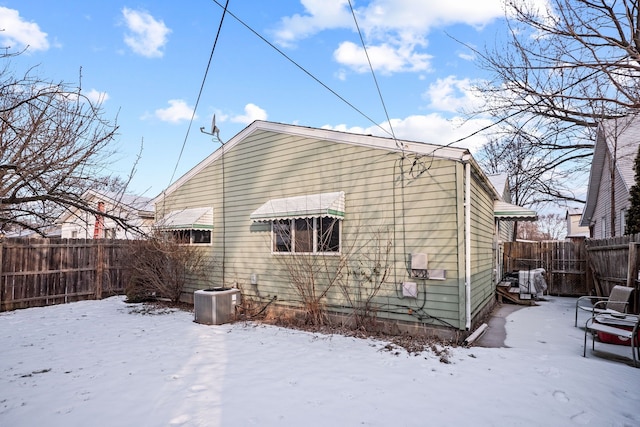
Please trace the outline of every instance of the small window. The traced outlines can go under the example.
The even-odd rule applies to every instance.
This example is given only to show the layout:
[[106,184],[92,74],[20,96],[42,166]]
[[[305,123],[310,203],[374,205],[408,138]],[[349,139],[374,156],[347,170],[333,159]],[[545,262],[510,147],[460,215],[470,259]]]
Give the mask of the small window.
[[318,217],[314,218],[309,218],[290,220],[278,220],[272,222],[272,238],[273,244],[272,248],[273,252],[301,253],[338,253],[340,250],[340,220],[328,217]]
[[602,217],[601,220],[601,234],[600,238],[606,238],[607,236],[606,217]]
[[621,209],[620,214],[620,235],[625,235],[626,229],[626,209]]
[[207,244],[211,244],[211,230],[168,230],[163,232],[168,238],[173,239],[179,243],[184,244],[191,244],[196,245]]

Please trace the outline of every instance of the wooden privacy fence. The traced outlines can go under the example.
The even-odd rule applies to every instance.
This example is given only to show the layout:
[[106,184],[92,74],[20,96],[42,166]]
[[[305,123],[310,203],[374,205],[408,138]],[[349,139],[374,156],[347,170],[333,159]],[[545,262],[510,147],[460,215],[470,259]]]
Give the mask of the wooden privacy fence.
[[623,285],[635,288],[632,310],[637,313],[640,309],[640,283],[638,275],[640,266],[640,234],[604,239],[577,239],[569,241],[531,242],[508,242],[504,243],[503,274],[524,269],[545,268],[549,294],[563,296],[576,296],[587,295],[608,296],[613,286]]
[[504,243],[503,262],[503,275],[512,272],[537,268],[545,268],[546,278],[549,294],[563,296],[574,296],[587,295],[591,286],[591,282],[587,273],[587,264],[585,240],[569,241],[517,242],[508,242]]
[[640,311],[640,292],[638,275],[640,264],[638,247],[640,243],[640,234],[623,236],[606,239],[594,240],[587,240],[587,257],[589,269],[593,272],[594,292],[599,296],[608,296],[613,286],[622,285],[633,287],[635,290],[631,308],[635,314]]
[[88,299],[96,299],[124,292],[125,277],[124,256],[128,244],[127,240],[85,239],[6,239],[1,243],[0,254],[0,311],[31,307],[57,304]]

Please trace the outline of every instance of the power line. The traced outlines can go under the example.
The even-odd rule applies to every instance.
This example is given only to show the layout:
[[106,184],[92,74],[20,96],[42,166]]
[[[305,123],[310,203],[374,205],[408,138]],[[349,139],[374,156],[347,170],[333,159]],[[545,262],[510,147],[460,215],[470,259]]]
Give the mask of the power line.
[[[230,11],[226,12],[242,25],[285,58],[318,83],[358,113],[387,134],[393,136],[393,134],[379,124],[331,88],[316,77],[309,71],[299,64],[280,49],[260,34],[250,26]],[[224,7],[216,0],[211,0],[220,7]]]
[[384,99],[373,68],[364,39],[361,32],[351,0],[349,0],[349,4],[350,8],[354,21],[365,55],[367,59],[370,70],[382,105],[392,137],[396,141],[396,145],[400,146],[396,138],[387,109],[385,104]]
[[218,6],[223,7],[223,11],[213,45],[198,94],[196,101],[188,127],[185,135],[184,140],[169,183],[170,184],[172,183],[180,161],[184,151],[186,144],[195,116],[200,100],[208,73],[221,31],[222,26],[227,10],[229,0],[227,0],[225,6],[220,5]]

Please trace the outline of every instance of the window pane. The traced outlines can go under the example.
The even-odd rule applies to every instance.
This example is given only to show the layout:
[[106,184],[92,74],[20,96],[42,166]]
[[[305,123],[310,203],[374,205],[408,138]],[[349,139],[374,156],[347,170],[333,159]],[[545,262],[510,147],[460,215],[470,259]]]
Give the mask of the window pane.
[[198,244],[206,244],[211,243],[211,231],[209,230],[193,230],[192,232],[193,242],[191,243]]
[[273,251],[278,252],[291,252],[291,226],[289,220],[281,220],[279,221],[275,221],[272,223],[273,231]]
[[313,252],[313,219],[295,219],[295,245],[294,250],[298,253],[303,252],[308,253]]
[[333,218],[325,217],[319,219],[318,242],[318,252],[337,252],[341,249],[339,247],[340,241],[340,235],[339,220]]

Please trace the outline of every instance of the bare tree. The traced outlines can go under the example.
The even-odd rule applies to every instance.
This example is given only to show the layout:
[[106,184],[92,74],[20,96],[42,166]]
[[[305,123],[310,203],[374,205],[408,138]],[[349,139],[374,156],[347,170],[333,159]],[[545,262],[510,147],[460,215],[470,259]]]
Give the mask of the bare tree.
[[[80,86],[74,87],[65,83],[57,83],[40,78],[33,69],[22,75],[16,75],[7,65],[0,73],[0,225],[1,231],[17,228],[27,229],[42,233],[44,228],[53,224],[64,211],[76,208],[98,215],[108,216],[87,204],[82,195],[89,189],[107,187],[124,191],[125,181],[110,176],[108,168],[114,153],[111,147],[117,131],[117,123],[105,120],[100,104],[94,103],[83,94]],[[124,227],[128,225],[116,217],[112,217]]]
[[551,213],[549,214],[544,214],[539,216],[537,221],[533,222],[524,222],[519,225],[517,238],[520,239],[534,241],[561,240],[566,233],[566,220],[562,215],[555,213]]
[[[493,128],[498,153],[509,150],[515,138],[531,146],[518,153],[520,159],[533,157],[538,165],[534,174],[499,157],[498,162],[503,170],[510,169],[519,174],[529,175],[528,180],[537,184],[529,190],[531,202],[565,200],[583,201],[567,188],[557,185],[587,170],[593,149],[594,128],[603,120],[634,114],[640,109],[640,20],[638,0],[550,0],[547,9],[539,7],[541,3],[525,1],[507,1],[506,15],[509,31],[506,41],[479,53],[482,67],[491,72],[494,78],[477,88],[488,99],[484,107],[473,113],[493,116],[495,124]],[[545,185],[550,172],[559,179]]]
[[538,229],[544,237],[544,240],[560,240],[567,234],[567,226],[565,217],[556,213],[546,214],[540,215],[537,222],[536,222]]

